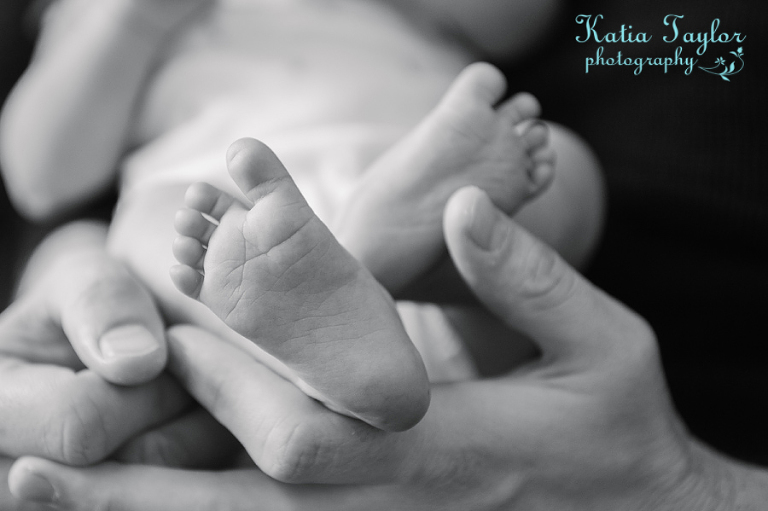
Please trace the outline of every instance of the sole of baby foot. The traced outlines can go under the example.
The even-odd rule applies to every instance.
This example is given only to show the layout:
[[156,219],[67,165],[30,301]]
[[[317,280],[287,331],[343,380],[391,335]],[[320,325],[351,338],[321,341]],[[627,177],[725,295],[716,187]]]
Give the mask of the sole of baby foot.
[[367,270],[344,249],[311,210],[281,162],[267,146],[251,138],[235,142],[228,153],[228,171],[249,202],[244,205],[211,185],[199,184],[191,186],[186,197],[187,208],[179,212],[175,224],[180,237],[173,246],[179,264],[171,274],[178,289],[205,304],[231,328],[283,362],[295,373],[303,390],[332,409],[360,419],[382,430],[403,430],[415,425],[425,413],[429,402],[429,387],[423,363],[401,324],[391,298]]
[[352,254],[361,261],[390,292],[396,295],[446,255],[442,232],[442,214],[447,201],[456,190],[468,185],[476,186],[486,191],[498,207],[510,214],[546,189],[552,177],[554,167],[547,149],[548,139],[544,125],[534,121],[541,111],[538,101],[531,94],[521,93],[501,102],[506,90],[506,81],[502,73],[489,64],[477,63],[466,68],[454,82],[437,107],[409,134],[372,165],[337,222],[339,237]]

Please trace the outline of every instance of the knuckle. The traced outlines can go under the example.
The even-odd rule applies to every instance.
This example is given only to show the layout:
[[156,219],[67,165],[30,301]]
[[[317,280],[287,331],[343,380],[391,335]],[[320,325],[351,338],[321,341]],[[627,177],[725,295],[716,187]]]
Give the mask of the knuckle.
[[144,298],[141,287],[128,273],[123,267],[108,266],[98,278],[85,283],[75,299],[77,304],[82,306],[99,305],[106,307],[111,307],[125,304],[127,300],[134,301]]
[[259,464],[261,469],[272,478],[285,483],[295,484],[316,482],[317,476],[321,474],[326,464],[326,454],[329,450],[327,445],[323,441],[322,436],[309,422],[291,424],[279,423],[272,430],[268,436],[264,445],[263,458]]
[[48,449],[51,455],[57,460],[70,465],[77,466],[85,465],[98,461],[107,454],[105,421],[101,412],[96,405],[85,396],[66,405],[61,414],[61,420],[55,421],[48,430]]
[[566,302],[578,291],[578,277],[554,251],[545,247],[539,243],[532,243],[520,254],[517,266],[518,289],[521,296],[537,307],[544,309],[555,308]]
[[110,260],[105,261],[100,257],[93,260],[89,259],[80,262],[80,270],[74,273],[69,269],[62,269],[71,274],[70,280],[77,279],[69,284],[64,302],[63,313],[67,316],[71,315],[78,317],[84,313],[89,316],[106,310],[108,316],[114,315],[114,311],[126,311],[119,314],[132,315],[137,307],[143,312],[153,303],[150,295],[123,264]]

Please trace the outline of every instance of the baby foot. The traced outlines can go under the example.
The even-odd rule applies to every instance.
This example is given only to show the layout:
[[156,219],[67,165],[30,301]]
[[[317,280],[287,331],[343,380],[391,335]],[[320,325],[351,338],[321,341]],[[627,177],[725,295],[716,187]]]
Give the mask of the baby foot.
[[350,252],[365,265],[390,292],[396,293],[436,263],[445,250],[441,226],[444,207],[451,195],[462,186],[473,185],[484,190],[499,208],[511,215],[521,205],[545,189],[553,176],[554,154],[548,147],[547,129],[542,123],[530,122],[541,111],[537,100],[529,94],[521,93],[497,106],[506,89],[506,82],[500,71],[488,64],[478,63],[470,66],[461,73],[439,104],[415,129],[372,165],[350,202],[342,212],[337,223],[339,239]]
[[295,372],[303,391],[336,411],[359,418],[383,430],[408,429],[420,420],[429,405],[429,388],[424,365],[402,326],[391,298],[364,267],[342,248],[323,223],[315,216],[282,164],[270,149],[256,140],[242,139],[232,144],[227,157],[230,175],[249,201],[247,208],[219,189],[200,183],[190,186],[185,199],[188,208],[179,211],[175,224],[180,235],[173,248],[180,265],[173,268],[172,277],[178,289],[208,306],[227,325],[274,356]]

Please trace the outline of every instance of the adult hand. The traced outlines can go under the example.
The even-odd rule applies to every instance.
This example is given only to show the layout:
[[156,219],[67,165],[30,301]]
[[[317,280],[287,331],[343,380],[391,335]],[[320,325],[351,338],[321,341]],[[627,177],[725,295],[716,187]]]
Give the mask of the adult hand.
[[0,315],[0,454],[9,457],[32,454],[76,465],[87,464],[102,460],[126,441],[149,426],[164,422],[178,414],[190,404],[189,397],[170,376],[158,376],[165,366],[167,355],[163,323],[150,296],[127,270],[107,256],[103,247],[105,232],[103,226],[81,223],[68,226],[50,237],[32,259],[29,272],[23,281],[23,295]]
[[[425,510],[523,510],[710,509],[727,498],[730,481],[711,469],[727,465],[692,442],[672,409],[664,383],[653,333],[642,319],[588,283],[557,256],[500,213],[478,189],[461,189],[448,204],[445,220],[446,240],[457,267],[480,299],[503,320],[538,343],[542,357],[502,378],[434,387],[431,408],[419,425],[403,433],[386,433],[327,410],[229,344],[193,327],[177,327],[169,332],[171,370],[186,388],[241,441],[260,468],[213,472],[192,472],[110,463],[82,470],[35,458],[21,458],[11,470],[10,483],[15,495],[33,500],[42,494],[34,489],[48,487],[47,500],[59,509],[186,510],[192,509]],[[330,483],[323,486],[280,483]]]

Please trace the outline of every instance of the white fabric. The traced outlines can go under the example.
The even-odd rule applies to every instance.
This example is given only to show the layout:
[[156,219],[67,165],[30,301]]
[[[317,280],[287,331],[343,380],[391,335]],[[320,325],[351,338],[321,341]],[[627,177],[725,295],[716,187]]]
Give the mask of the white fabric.
[[352,179],[373,159],[390,146],[431,109],[469,59],[444,41],[424,36],[392,10],[371,0],[219,0],[212,11],[187,30],[170,48],[147,89],[133,132],[138,149],[124,164],[123,187],[132,187],[145,180],[207,181],[232,191],[225,173],[224,156],[230,143],[243,136],[259,138],[275,150],[321,218],[326,220],[344,195]]
[[[125,160],[122,177],[124,194],[162,183],[186,183],[206,181],[239,196],[226,172],[224,157],[228,146],[239,137],[255,137],[267,143],[283,161],[318,216],[329,224],[338,204],[342,204],[361,171],[431,110],[460,70],[470,61],[466,54],[443,41],[421,35],[395,12],[372,0],[218,0],[216,7],[173,43],[146,90],[132,134],[138,149]],[[437,307],[402,302],[398,307],[408,332],[424,358],[431,381],[454,381],[475,378],[477,373],[461,342]]]

